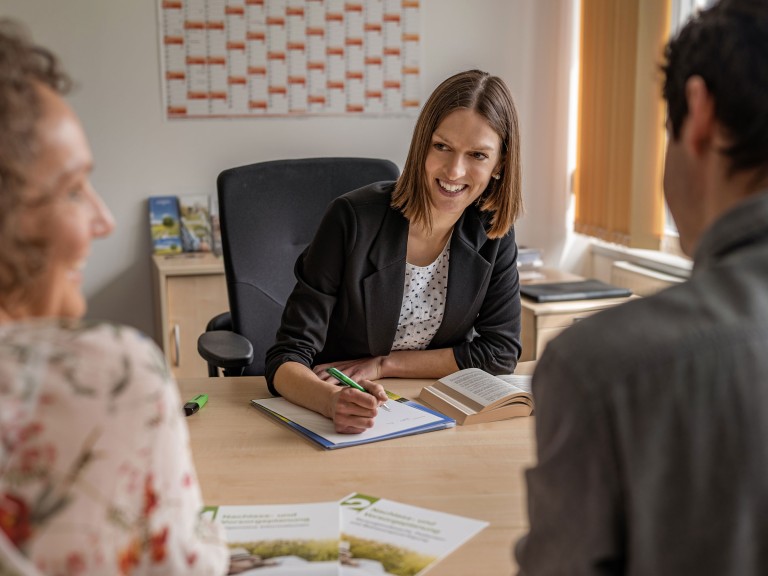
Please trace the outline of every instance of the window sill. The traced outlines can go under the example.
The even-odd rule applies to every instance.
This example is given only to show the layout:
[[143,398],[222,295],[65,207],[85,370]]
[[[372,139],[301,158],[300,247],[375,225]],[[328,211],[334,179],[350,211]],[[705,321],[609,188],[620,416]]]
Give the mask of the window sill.
[[624,261],[653,270],[682,278],[689,278],[692,267],[692,262],[689,258],[655,250],[637,249],[631,249],[626,247],[597,240],[593,240],[590,249],[593,254],[597,254],[616,261]]

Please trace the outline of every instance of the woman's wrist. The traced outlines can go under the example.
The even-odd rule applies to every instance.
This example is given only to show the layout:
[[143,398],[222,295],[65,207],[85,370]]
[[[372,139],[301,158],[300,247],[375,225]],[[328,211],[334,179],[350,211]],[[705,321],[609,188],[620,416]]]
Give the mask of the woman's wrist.
[[395,351],[386,356],[381,356],[379,378],[438,378],[459,370],[458,369],[453,350],[451,348],[429,350],[409,350]]
[[381,356],[379,361],[378,378],[395,377],[397,376],[396,371],[395,358],[392,357],[396,355],[396,353],[391,353],[386,356]]
[[289,401],[317,412],[332,419],[335,411],[335,395],[340,389],[330,382],[322,380],[310,369],[302,364],[295,362],[286,362],[277,369],[273,379],[274,387],[279,394]]

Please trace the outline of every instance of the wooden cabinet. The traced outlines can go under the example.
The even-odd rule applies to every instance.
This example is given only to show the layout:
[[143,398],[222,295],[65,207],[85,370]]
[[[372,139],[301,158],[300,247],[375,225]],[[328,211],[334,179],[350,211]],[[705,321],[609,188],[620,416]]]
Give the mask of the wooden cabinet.
[[206,324],[214,316],[229,309],[223,263],[222,259],[209,254],[193,254],[173,256],[153,255],[153,272],[156,325],[159,340],[168,362],[177,378],[207,377],[207,366],[197,352],[197,338],[204,332]]
[[626,302],[629,298],[611,298],[545,303],[537,303],[525,297],[521,297],[522,311],[522,319],[521,336],[523,349],[520,361],[527,361],[539,359],[548,342],[579,319],[584,318],[601,310]]
[[[521,337],[523,349],[520,361],[529,361],[539,359],[548,342],[579,319],[584,318],[599,311],[627,301],[626,297],[544,303],[538,303],[521,295],[522,316]],[[521,283],[531,284],[545,282],[561,282],[583,280],[580,276],[554,269],[544,268],[541,272],[543,276],[529,281],[521,281]]]

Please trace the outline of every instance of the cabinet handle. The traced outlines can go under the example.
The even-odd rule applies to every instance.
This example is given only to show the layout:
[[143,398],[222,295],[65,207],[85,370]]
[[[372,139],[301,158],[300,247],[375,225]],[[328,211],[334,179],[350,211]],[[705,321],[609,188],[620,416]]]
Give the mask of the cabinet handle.
[[174,364],[175,368],[180,366],[180,328],[178,324],[174,324],[173,329],[173,335],[175,351]]

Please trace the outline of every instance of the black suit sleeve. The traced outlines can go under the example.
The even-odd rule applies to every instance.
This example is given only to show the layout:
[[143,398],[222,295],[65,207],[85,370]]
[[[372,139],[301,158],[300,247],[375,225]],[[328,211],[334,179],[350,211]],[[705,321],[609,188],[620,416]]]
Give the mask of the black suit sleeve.
[[471,340],[459,343],[453,347],[455,359],[460,369],[476,367],[493,374],[508,374],[514,371],[522,349],[520,336],[521,328],[521,309],[517,263],[517,248],[515,242],[514,230],[498,241],[498,246],[487,290],[474,325],[475,336]]

